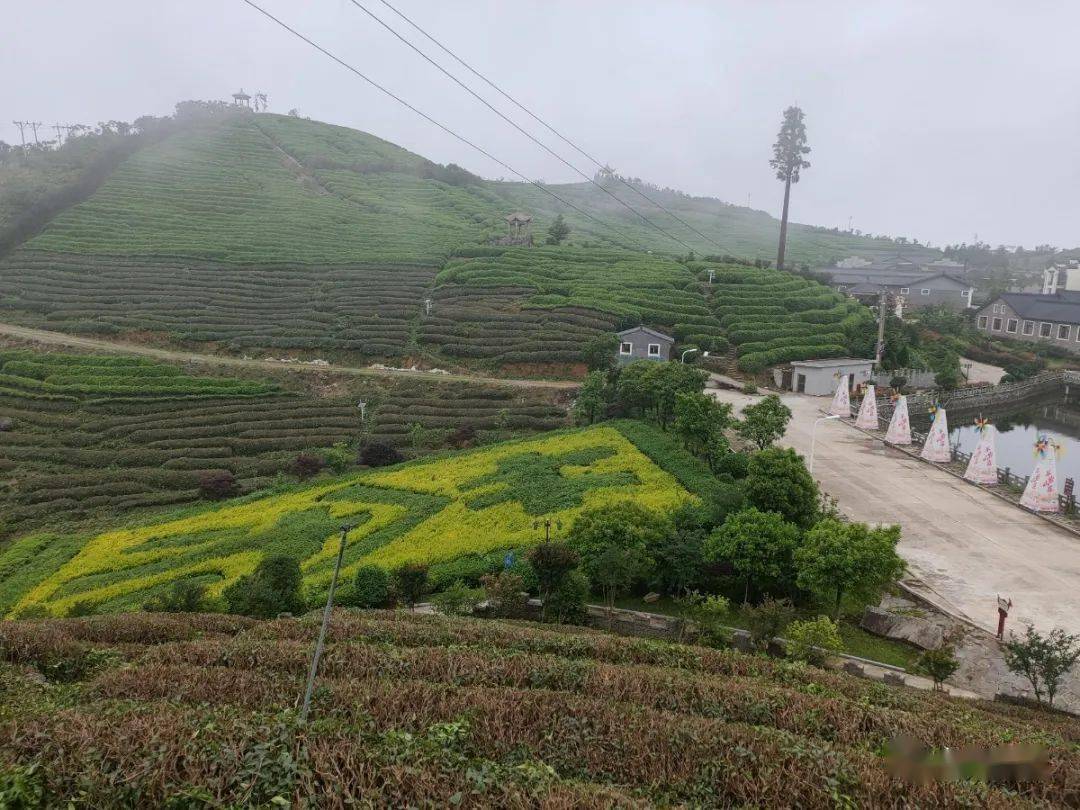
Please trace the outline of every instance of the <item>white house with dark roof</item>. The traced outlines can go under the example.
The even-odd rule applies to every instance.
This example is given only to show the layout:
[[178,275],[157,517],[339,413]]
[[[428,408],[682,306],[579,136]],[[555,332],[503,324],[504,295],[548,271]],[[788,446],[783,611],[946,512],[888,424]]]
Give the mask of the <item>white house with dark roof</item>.
[[1080,291],[1059,289],[1053,294],[1023,293],[1003,293],[977,311],[975,323],[978,330],[992,337],[1005,338],[1053,345],[1080,354]]
[[856,298],[876,298],[883,290],[904,299],[904,309],[918,309],[933,306],[944,306],[950,309],[962,310],[970,307],[974,290],[971,284],[944,271],[928,273],[924,271],[884,271],[867,268],[827,268],[819,272],[828,274],[835,289]]
[[638,360],[645,360],[666,361],[670,359],[671,349],[675,341],[673,337],[643,326],[639,326],[624,330],[618,333],[619,345],[617,352],[617,359],[620,365]]

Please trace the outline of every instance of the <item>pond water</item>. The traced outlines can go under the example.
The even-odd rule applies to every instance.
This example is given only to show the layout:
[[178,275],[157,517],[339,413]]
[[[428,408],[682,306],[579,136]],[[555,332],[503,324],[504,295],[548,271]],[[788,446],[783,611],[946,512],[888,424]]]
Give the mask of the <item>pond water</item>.
[[[1039,436],[1049,435],[1065,448],[1058,459],[1058,473],[1059,489],[1063,488],[1065,478],[1070,477],[1080,482],[1080,406],[1064,405],[1057,399],[1051,403],[1027,405],[1021,410],[997,413],[983,413],[997,428],[997,465],[1001,468],[1008,467],[1013,473],[1022,477],[1030,474],[1035,464],[1034,445]],[[973,423],[978,414],[948,411],[951,444],[961,452],[972,453],[980,437]],[[928,418],[913,418],[913,427],[924,432],[928,429]]]

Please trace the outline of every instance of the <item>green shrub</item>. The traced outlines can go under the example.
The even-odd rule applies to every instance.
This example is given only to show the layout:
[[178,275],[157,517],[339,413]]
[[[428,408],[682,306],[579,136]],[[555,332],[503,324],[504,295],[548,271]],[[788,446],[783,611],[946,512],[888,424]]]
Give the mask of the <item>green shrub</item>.
[[384,607],[389,601],[390,589],[390,578],[388,574],[383,568],[373,565],[363,565],[358,568],[354,577],[353,588],[350,598],[350,604],[357,607],[366,608]]
[[432,596],[431,601],[440,612],[446,615],[457,616],[470,615],[479,601],[483,598],[483,591],[479,589],[473,589],[466,586],[464,582],[458,580],[445,590]]
[[391,578],[391,591],[396,601],[402,601],[410,607],[414,606],[429,590],[428,569],[426,565],[418,563],[406,563],[393,571]]
[[144,609],[151,612],[200,612],[206,610],[206,585],[189,579],[185,579],[174,582],[169,590],[148,600],[144,605]]
[[300,594],[301,580],[300,566],[294,558],[282,555],[263,558],[252,573],[241,577],[224,591],[223,596],[230,612],[265,619],[274,617],[281,613],[302,614],[305,606]]
[[586,607],[590,592],[590,583],[584,572],[580,568],[569,571],[550,592],[546,606],[546,615],[548,619],[560,623],[578,624],[583,623],[586,617]]
[[844,648],[837,624],[827,617],[820,616],[816,619],[793,622],[787,629],[787,653],[791,657],[820,667],[830,655],[839,652]]
[[754,646],[762,651],[766,650],[771,641],[781,635],[792,621],[795,615],[794,608],[788,599],[775,600],[770,596],[757,605],[744,608],[743,612]]
[[945,646],[938,649],[928,650],[921,654],[916,664],[916,671],[933,679],[935,690],[940,691],[944,682],[953,675],[959,667],[959,662],[956,658],[951,647]]

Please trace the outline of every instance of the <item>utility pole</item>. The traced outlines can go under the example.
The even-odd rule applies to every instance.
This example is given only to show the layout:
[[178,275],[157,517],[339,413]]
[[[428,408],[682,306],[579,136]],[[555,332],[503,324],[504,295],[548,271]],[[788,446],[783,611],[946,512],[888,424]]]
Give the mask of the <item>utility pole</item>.
[[25,137],[25,128],[29,123],[25,121],[13,121],[13,124],[18,127],[20,132],[21,146],[24,153],[26,146]]
[[875,365],[880,366],[884,352],[885,340],[885,324],[887,316],[888,291],[883,289],[879,296],[878,319],[878,334],[876,348]]
[[42,122],[27,122],[32,129],[34,134],[35,145],[41,146],[38,137],[38,127],[42,126]]
[[325,637],[332,609],[335,590],[341,567],[346,543],[346,536],[351,527],[345,524],[341,529],[340,544],[333,575],[330,584],[321,624],[309,672],[299,719],[300,726],[306,724],[310,708],[319,661],[324,647]]

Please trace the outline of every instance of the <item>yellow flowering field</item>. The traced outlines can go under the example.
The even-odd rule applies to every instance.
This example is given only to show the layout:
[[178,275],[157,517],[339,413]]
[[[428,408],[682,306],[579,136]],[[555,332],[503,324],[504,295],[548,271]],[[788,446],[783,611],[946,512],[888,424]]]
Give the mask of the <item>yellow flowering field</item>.
[[[324,589],[332,569],[341,525],[349,525],[344,575],[369,562],[389,569],[411,560],[436,565],[470,555],[484,555],[527,546],[540,539],[534,524],[549,518],[568,527],[583,509],[627,499],[663,512],[673,509],[696,497],[637,445],[647,445],[654,456],[676,452],[670,439],[638,424],[630,431],[611,424],[546,435],[355,474],[211,508],[203,508],[86,537],[27,535],[0,551],[0,612],[10,615],[42,608],[53,614],[65,614],[78,602],[104,610],[133,609],[181,577],[205,583],[214,596],[268,554],[287,554],[301,560],[308,588]],[[642,429],[653,432],[642,442]]]

